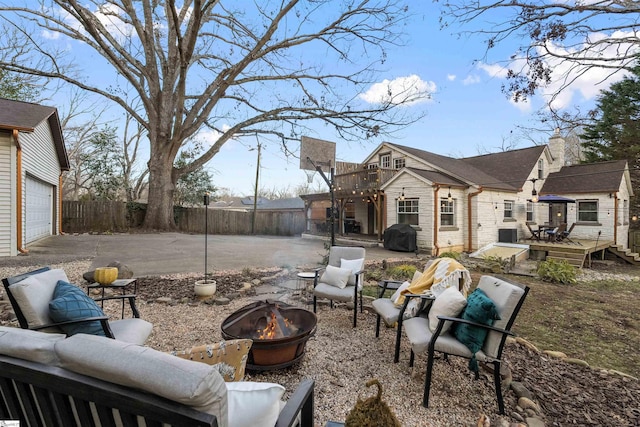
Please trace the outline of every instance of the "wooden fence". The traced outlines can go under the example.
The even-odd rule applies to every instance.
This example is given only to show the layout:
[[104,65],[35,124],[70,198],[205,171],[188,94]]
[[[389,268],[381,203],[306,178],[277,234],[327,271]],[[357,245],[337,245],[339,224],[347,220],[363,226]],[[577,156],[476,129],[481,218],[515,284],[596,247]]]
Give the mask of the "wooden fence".
[[[81,202],[73,201],[63,201],[62,224],[63,231],[67,233],[102,232],[128,232],[140,227],[144,218],[144,205],[136,204],[128,205],[124,202],[96,201]],[[205,221],[205,207],[188,208],[176,207],[174,213],[178,231],[204,234],[206,221],[209,234],[252,234],[252,212],[234,211],[219,209],[208,209],[208,216]],[[257,210],[254,234],[291,236],[303,233],[306,226],[306,219],[303,211],[263,211]]]

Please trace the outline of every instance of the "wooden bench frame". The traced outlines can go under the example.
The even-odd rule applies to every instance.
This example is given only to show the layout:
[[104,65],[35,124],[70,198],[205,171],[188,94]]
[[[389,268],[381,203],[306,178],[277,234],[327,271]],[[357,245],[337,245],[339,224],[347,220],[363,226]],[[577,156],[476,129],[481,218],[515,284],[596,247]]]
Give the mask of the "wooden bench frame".
[[[148,393],[72,372],[61,368],[0,355],[0,420],[20,420],[23,425],[51,427],[86,426],[94,426],[96,416],[101,426],[116,426],[119,418],[123,427],[138,426],[138,417],[143,417],[147,427],[160,427],[167,424],[175,426],[195,427],[206,426],[212,427],[218,425],[215,415],[201,412],[182,404]],[[314,427],[314,380],[308,379],[302,381],[298,387],[289,398],[278,419],[275,427]]]

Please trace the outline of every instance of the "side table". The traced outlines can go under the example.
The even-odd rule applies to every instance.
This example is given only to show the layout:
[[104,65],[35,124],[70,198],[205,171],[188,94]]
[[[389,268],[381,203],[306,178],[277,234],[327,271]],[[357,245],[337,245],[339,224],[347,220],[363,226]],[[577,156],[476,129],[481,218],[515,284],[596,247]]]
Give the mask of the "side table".
[[308,290],[309,282],[313,282],[315,278],[316,274],[315,272],[297,272],[296,292],[299,296],[305,300],[305,305],[309,305]]
[[[109,285],[103,285],[99,283],[94,283],[87,285],[87,295],[90,295],[90,291],[93,289],[101,289],[101,297],[104,298],[106,288],[112,288],[121,289],[122,295],[126,295],[125,288],[129,285],[133,284],[134,288],[134,295],[137,294],[137,279],[133,278],[134,279],[118,279]],[[125,299],[122,299],[122,311],[121,318],[124,318]],[[101,309],[104,305],[104,300],[101,301]]]

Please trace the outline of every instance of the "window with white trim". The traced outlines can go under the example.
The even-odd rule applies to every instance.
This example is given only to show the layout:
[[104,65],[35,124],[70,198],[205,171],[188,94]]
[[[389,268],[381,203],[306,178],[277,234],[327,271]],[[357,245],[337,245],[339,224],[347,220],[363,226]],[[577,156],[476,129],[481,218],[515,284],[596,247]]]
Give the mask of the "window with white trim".
[[448,198],[442,198],[440,205],[440,226],[455,226],[455,200],[448,201]]
[[379,162],[380,168],[387,168],[387,169],[391,168],[391,154],[384,154],[379,156]]
[[396,158],[393,160],[394,164],[394,169],[401,169],[405,167],[406,165],[406,159],[404,158]]
[[514,203],[513,201],[509,201],[505,200],[504,203],[504,219],[513,219],[514,217],[513,209]]
[[378,167],[378,165],[373,163],[369,164],[367,166],[368,169],[377,169]]
[[526,207],[526,221],[529,222],[535,222],[534,207],[534,203],[530,202],[527,202]]
[[403,200],[397,200],[397,220],[399,224],[407,224],[415,226],[419,226],[419,199],[410,199],[406,198]]
[[625,199],[624,201],[623,199],[623,208],[622,213],[623,221],[623,225],[628,225],[629,223],[629,201]]
[[538,179],[544,179],[544,163],[543,159],[539,159],[538,162]]
[[583,222],[598,222],[598,200],[577,200],[578,217],[578,221]]

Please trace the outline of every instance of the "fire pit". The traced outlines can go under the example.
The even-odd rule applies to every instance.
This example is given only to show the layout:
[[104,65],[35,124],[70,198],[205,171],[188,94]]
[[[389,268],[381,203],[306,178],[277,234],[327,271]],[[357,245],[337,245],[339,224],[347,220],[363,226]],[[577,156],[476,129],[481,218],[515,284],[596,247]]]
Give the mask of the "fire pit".
[[244,307],[225,318],[221,326],[221,332],[224,339],[233,339],[248,338],[253,340],[253,344],[249,354],[246,366],[248,370],[260,371],[280,369],[291,365],[302,359],[307,341],[315,333],[317,321],[316,315],[310,311],[284,303],[270,300],[254,302]]

